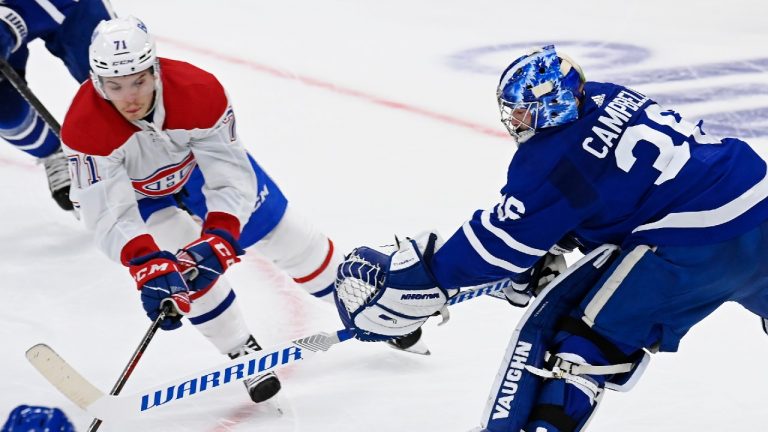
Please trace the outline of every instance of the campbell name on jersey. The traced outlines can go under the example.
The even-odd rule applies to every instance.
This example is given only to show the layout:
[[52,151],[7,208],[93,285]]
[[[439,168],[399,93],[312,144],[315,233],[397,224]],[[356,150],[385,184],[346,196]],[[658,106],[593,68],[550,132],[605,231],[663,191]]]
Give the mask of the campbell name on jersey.
[[663,107],[637,91],[615,84],[588,82],[579,110],[579,120],[562,126],[539,130],[531,139],[520,145],[510,164],[506,184],[501,190],[501,201],[490,209],[477,211],[446,243],[435,255],[434,268],[439,282],[447,287],[465,286],[514,275],[523,278],[527,270],[557,242],[567,236],[585,245],[616,244],[628,247],[639,244],[658,245],[695,245],[719,242],[746,232],[768,218],[766,163],[746,142],[733,138],[718,138],[707,134],[704,121],[688,121],[679,113]]

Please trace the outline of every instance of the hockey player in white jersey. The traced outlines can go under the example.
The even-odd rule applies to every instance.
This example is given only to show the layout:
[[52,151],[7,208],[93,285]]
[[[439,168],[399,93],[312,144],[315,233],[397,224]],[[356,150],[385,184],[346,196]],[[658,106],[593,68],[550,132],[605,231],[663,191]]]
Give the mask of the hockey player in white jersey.
[[[293,210],[277,186],[245,150],[236,131],[236,117],[223,88],[213,75],[187,63],[158,57],[155,42],[144,24],[133,16],[101,22],[94,33],[90,49],[91,79],[82,85],[65,118],[62,135],[73,185],[71,196],[86,226],[94,232],[98,245],[110,258],[126,266],[136,281],[144,309],[151,320],[158,316],[163,304],[172,302],[176,313],[161,324],[164,330],[178,328],[184,315],[217,349],[233,358],[260,348],[243,319],[233,290],[222,275],[250,247],[273,261],[309,293],[321,299],[332,299],[334,272],[341,258],[332,241]],[[280,382],[273,372],[245,381],[253,402],[266,401],[280,390]],[[188,281],[181,275],[189,272]]]
[[[725,302],[734,300],[761,318],[768,317],[768,173],[766,161],[743,140],[710,136],[703,121],[689,121],[635,90],[620,85],[587,81],[578,64],[548,45],[517,58],[503,73],[496,92],[503,123],[518,145],[499,202],[486,210],[479,210],[443,244],[435,234],[402,241],[398,251],[387,254],[366,246],[355,249],[340,267],[337,285],[338,306],[342,320],[364,340],[383,340],[413,331],[439,310],[458,289],[508,277],[515,282],[506,294],[511,304],[525,306],[532,295],[541,294],[518,327],[503,362],[481,423],[484,430],[499,432],[572,432],[584,430],[605,389],[629,389],[645,366],[650,352],[674,352],[689,329]],[[577,246],[588,256],[567,271],[561,253]],[[553,276],[565,271],[564,275],[547,287]]]

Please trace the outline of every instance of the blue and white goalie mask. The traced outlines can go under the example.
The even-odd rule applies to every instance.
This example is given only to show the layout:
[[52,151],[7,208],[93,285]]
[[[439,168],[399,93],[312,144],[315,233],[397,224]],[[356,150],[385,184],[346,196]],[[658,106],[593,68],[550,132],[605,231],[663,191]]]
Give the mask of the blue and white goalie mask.
[[523,143],[535,134],[537,129],[562,125],[578,119],[578,99],[585,79],[581,68],[567,56],[556,53],[554,45],[549,45],[540,49],[536,49],[512,62],[502,74],[497,90],[497,98],[501,114],[501,120],[513,138],[519,143]]

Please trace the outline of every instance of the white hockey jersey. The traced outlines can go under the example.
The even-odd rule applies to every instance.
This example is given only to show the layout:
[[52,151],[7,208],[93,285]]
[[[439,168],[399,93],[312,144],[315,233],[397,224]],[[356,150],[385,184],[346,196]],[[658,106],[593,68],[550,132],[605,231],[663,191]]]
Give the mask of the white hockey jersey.
[[182,188],[195,166],[199,167],[205,179],[203,190],[209,214],[216,214],[236,237],[253,212],[257,196],[256,178],[245,151],[236,134],[234,114],[224,89],[213,75],[187,63],[160,58],[161,81],[156,94],[156,103],[151,123],[144,120],[129,122],[106,100],[97,93],[90,81],[86,81],[80,88],[66,116],[62,129],[63,149],[68,156],[72,186],[70,195],[87,227],[95,232],[97,243],[110,258],[126,263],[131,259],[157,249],[138,210],[138,200],[155,198],[174,194]]

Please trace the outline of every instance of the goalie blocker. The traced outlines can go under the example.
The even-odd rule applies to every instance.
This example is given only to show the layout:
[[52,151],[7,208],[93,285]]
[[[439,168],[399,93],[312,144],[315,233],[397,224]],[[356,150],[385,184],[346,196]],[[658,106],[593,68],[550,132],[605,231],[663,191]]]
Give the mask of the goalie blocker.
[[[548,397],[542,395],[544,384],[574,385],[580,391],[590,394],[592,413],[596,409],[603,391],[603,386],[596,383],[589,375],[606,377],[604,388],[620,391],[628,391],[642,373],[651,357],[642,351],[630,359],[623,355],[585,325],[580,325],[581,320],[568,317],[590,289],[618,255],[618,247],[607,245],[596,249],[569,268],[545,289],[528,309],[513,333],[503,360],[494,382],[482,419],[482,430],[492,432],[521,431],[534,420],[541,419],[563,431],[580,431],[587,425],[589,417],[579,423],[573,422],[558,406],[546,404]],[[579,363],[578,359],[554,352],[549,352],[562,332],[582,335],[605,351],[611,351],[614,356],[606,355],[615,363],[608,366],[594,366]]]

